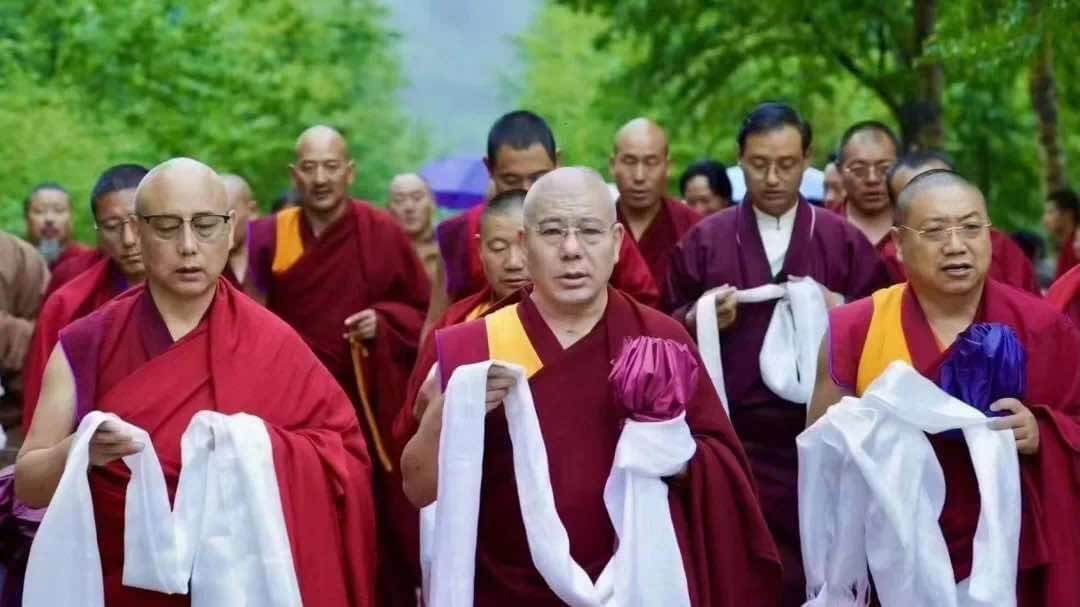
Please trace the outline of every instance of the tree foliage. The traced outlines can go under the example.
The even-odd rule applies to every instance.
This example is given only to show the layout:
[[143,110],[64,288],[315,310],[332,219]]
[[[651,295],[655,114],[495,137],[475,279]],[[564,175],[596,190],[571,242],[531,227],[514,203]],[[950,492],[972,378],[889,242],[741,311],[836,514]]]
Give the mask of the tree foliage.
[[[915,145],[926,145],[925,122],[940,118],[940,143],[988,193],[995,222],[1009,228],[1034,224],[1042,203],[1037,125],[1029,95],[1028,68],[1039,44],[1053,44],[1062,145],[1067,159],[1080,149],[1076,128],[1080,115],[1072,109],[1080,89],[1080,48],[1070,30],[1080,19],[1080,5],[1066,0],[1045,0],[1037,6],[1026,0],[956,1],[913,0],[891,5],[850,0],[760,0],[753,2],[694,0],[663,2],[644,0],[555,0],[544,7],[532,30],[520,40],[531,83],[522,89],[521,101],[553,117],[561,140],[573,145],[579,133],[564,134],[560,120],[570,115],[569,124],[600,125],[606,132],[594,134],[609,149],[614,126],[640,113],[661,120],[672,136],[676,168],[697,156],[710,155],[728,163],[735,161],[734,134],[747,109],[764,100],[784,100],[798,107],[813,123],[816,161],[822,163],[846,126],[858,120],[879,119],[895,125]],[[936,118],[926,68],[940,66],[940,114]],[[933,28],[920,39],[917,7],[933,9]],[[554,80],[577,85],[545,88],[541,82]],[[585,162],[603,167],[599,154],[589,153]]]
[[[288,169],[295,138],[306,126],[319,122],[335,125],[347,135],[358,167],[357,194],[381,199],[389,176],[420,159],[424,142],[397,108],[395,96],[401,82],[393,35],[386,27],[384,9],[374,0],[321,0],[313,3],[290,0],[208,0],[107,2],[103,0],[74,0],[58,3],[17,0],[0,5],[0,127],[9,135],[9,170],[0,175],[0,226],[19,232],[21,205],[17,203],[32,184],[44,180],[56,180],[71,188],[77,202],[86,201],[95,176],[108,165],[122,160],[154,164],[167,157],[185,155],[203,160],[216,168],[246,176],[264,202],[288,185]],[[80,235],[88,235],[88,204],[79,204]]]

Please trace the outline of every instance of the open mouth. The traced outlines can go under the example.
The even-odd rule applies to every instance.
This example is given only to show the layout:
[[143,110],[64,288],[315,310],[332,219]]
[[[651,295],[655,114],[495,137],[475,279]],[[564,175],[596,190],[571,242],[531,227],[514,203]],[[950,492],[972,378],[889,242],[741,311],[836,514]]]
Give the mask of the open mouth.
[[941,270],[947,275],[951,277],[966,277],[974,270],[974,266],[969,263],[955,262],[957,263],[949,263],[941,266]]

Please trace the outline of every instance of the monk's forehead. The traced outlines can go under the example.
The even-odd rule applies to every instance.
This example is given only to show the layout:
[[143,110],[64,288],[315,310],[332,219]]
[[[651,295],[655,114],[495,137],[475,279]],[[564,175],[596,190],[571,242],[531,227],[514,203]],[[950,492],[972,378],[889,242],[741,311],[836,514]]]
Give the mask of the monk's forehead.
[[877,129],[865,129],[855,134],[850,138],[845,146],[845,155],[849,156],[857,154],[865,154],[890,156],[895,157],[897,151],[891,139],[884,133]]
[[154,173],[140,186],[137,203],[140,214],[191,214],[205,212],[221,213],[229,210],[229,204],[223,181],[212,171],[186,167]]
[[400,175],[393,178],[391,182],[390,189],[391,193],[413,193],[419,191],[423,191],[427,189],[427,185],[419,176],[412,174]]
[[618,153],[663,153],[666,149],[668,144],[666,134],[658,125],[646,120],[632,121],[620,130],[616,137],[615,146]]
[[348,149],[345,140],[338,132],[328,128],[313,128],[303,134],[297,142],[296,153],[298,160],[313,160],[318,161],[335,159],[344,161],[348,156]]
[[546,191],[543,196],[538,196],[531,207],[530,220],[536,223],[553,220],[568,221],[590,219],[613,221],[615,217],[615,210],[608,197],[604,196],[605,192],[571,189],[564,190]]
[[907,205],[907,222],[913,224],[930,221],[960,219],[974,214],[982,218],[987,217],[987,208],[982,194],[974,187],[961,183],[945,183],[925,186],[913,193]]
[[512,239],[517,235],[518,231],[522,229],[524,220],[522,211],[519,207],[518,209],[508,209],[497,212],[484,215],[481,220],[481,233],[485,239],[494,238],[499,238]]

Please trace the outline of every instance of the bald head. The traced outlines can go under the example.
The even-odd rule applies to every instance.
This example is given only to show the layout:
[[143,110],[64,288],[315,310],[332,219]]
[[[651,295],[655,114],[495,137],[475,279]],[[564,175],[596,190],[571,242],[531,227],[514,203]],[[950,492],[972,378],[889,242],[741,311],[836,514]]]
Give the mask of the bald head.
[[198,212],[226,213],[229,211],[225,186],[220,176],[208,166],[196,160],[181,157],[168,160],[151,169],[142,180],[136,192],[136,212],[141,215],[147,215],[167,212],[177,214],[188,214]]
[[609,167],[619,192],[619,205],[631,220],[637,217],[652,218],[659,209],[667,188],[668,170],[668,139],[663,129],[649,119],[636,117],[616,132],[614,150]]
[[617,216],[608,186],[599,173],[587,167],[564,167],[555,170],[541,177],[528,192],[523,203],[525,223],[528,227],[544,220],[553,211],[573,209],[610,224]]
[[324,149],[332,149],[340,152],[344,158],[347,154],[347,145],[344,136],[337,130],[331,127],[324,125],[315,125],[303,131],[297,140],[295,148],[298,159],[305,148]]
[[411,173],[404,173],[392,178],[389,188],[389,200],[388,209],[408,235],[415,239],[430,239],[435,210],[434,196],[427,182],[417,174]]
[[668,150],[668,138],[663,128],[648,118],[640,117],[628,122],[617,131],[614,144],[616,155],[623,146],[631,146],[635,144],[646,143],[653,147],[659,147],[659,151],[666,157]]
[[396,192],[411,192],[422,189],[430,190],[429,186],[425,180],[417,174],[413,173],[405,173],[394,176],[391,181],[389,186],[391,197]]
[[937,201],[946,201],[958,195],[966,197],[973,195],[978,201],[982,214],[986,215],[985,199],[977,187],[959,174],[947,169],[930,169],[913,177],[898,194],[896,202],[896,216],[898,225],[906,225],[911,211],[916,205],[933,207]]
[[349,198],[349,190],[354,178],[354,168],[345,139],[336,129],[323,125],[316,125],[305,130],[298,139],[296,145],[296,161],[290,167],[295,188],[301,194],[301,204],[307,213],[328,222],[341,215]]
[[247,181],[238,175],[232,174],[227,174],[222,177],[230,210],[235,213],[233,251],[239,251],[246,242],[247,227],[249,222],[256,213],[257,205],[252,191]]
[[253,193],[248,182],[239,175],[231,174],[226,174],[221,176],[228,197],[233,204],[241,202],[249,201],[253,199]]

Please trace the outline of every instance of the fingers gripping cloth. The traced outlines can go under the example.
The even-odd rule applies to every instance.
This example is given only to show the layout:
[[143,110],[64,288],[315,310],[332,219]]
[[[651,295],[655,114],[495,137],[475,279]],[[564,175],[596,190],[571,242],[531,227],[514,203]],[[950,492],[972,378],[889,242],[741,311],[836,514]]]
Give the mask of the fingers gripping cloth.
[[[763,381],[768,388],[785,400],[805,404],[811,399],[817,368],[817,354],[828,323],[828,313],[820,285],[808,277],[782,284],[769,284],[754,288],[735,292],[736,301],[741,304],[778,300],[769,324],[759,357],[759,364]],[[716,311],[716,291],[701,296],[696,305],[696,326],[698,347],[709,376],[726,409],[730,412],[730,405],[726,392]]]
[[[869,572],[882,605],[915,605],[935,607],[1015,607],[1021,508],[1021,494],[1017,451],[1011,431],[992,431],[984,414],[951,396],[904,363],[893,362],[860,398],[845,398],[796,439],[799,458],[799,507],[801,539],[809,600],[805,606],[822,607],[860,606],[869,604]],[[956,585],[948,550],[938,522],[944,503],[946,487],[942,469],[925,434],[960,429],[972,457],[981,503],[973,547],[971,576]]]
[[93,411],[80,422],[58,487],[31,547],[23,603],[28,607],[103,606],[102,572],[87,474],[90,438],[102,423],[109,420],[144,447],[139,453],[122,458],[132,472],[126,491],[123,584],[168,594],[190,594],[193,607],[222,607],[244,604],[299,606],[301,601],[277,485],[269,435],[262,419],[244,414],[228,416],[207,410],[196,414],[181,439],[182,467],[175,497],[175,508],[171,508],[162,469],[147,432],[110,414]]
[[530,554],[538,571],[555,594],[571,607],[624,607],[636,605],[689,606],[687,581],[671,518],[664,477],[680,471],[697,449],[682,412],[667,421],[641,422],[627,420],[616,449],[615,460],[604,490],[604,502],[619,539],[616,552],[595,583],[570,555],[568,535],[555,508],[547,456],[532,396],[522,368],[505,363],[489,361],[458,367],[447,386],[439,451],[438,500],[421,513],[423,563],[428,584],[427,604],[437,607],[464,607],[473,605],[476,548],[484,438],[485,397],[488,371],[493,363],[511,369],[517,379],[503,405],[512,442],[514,471]]

